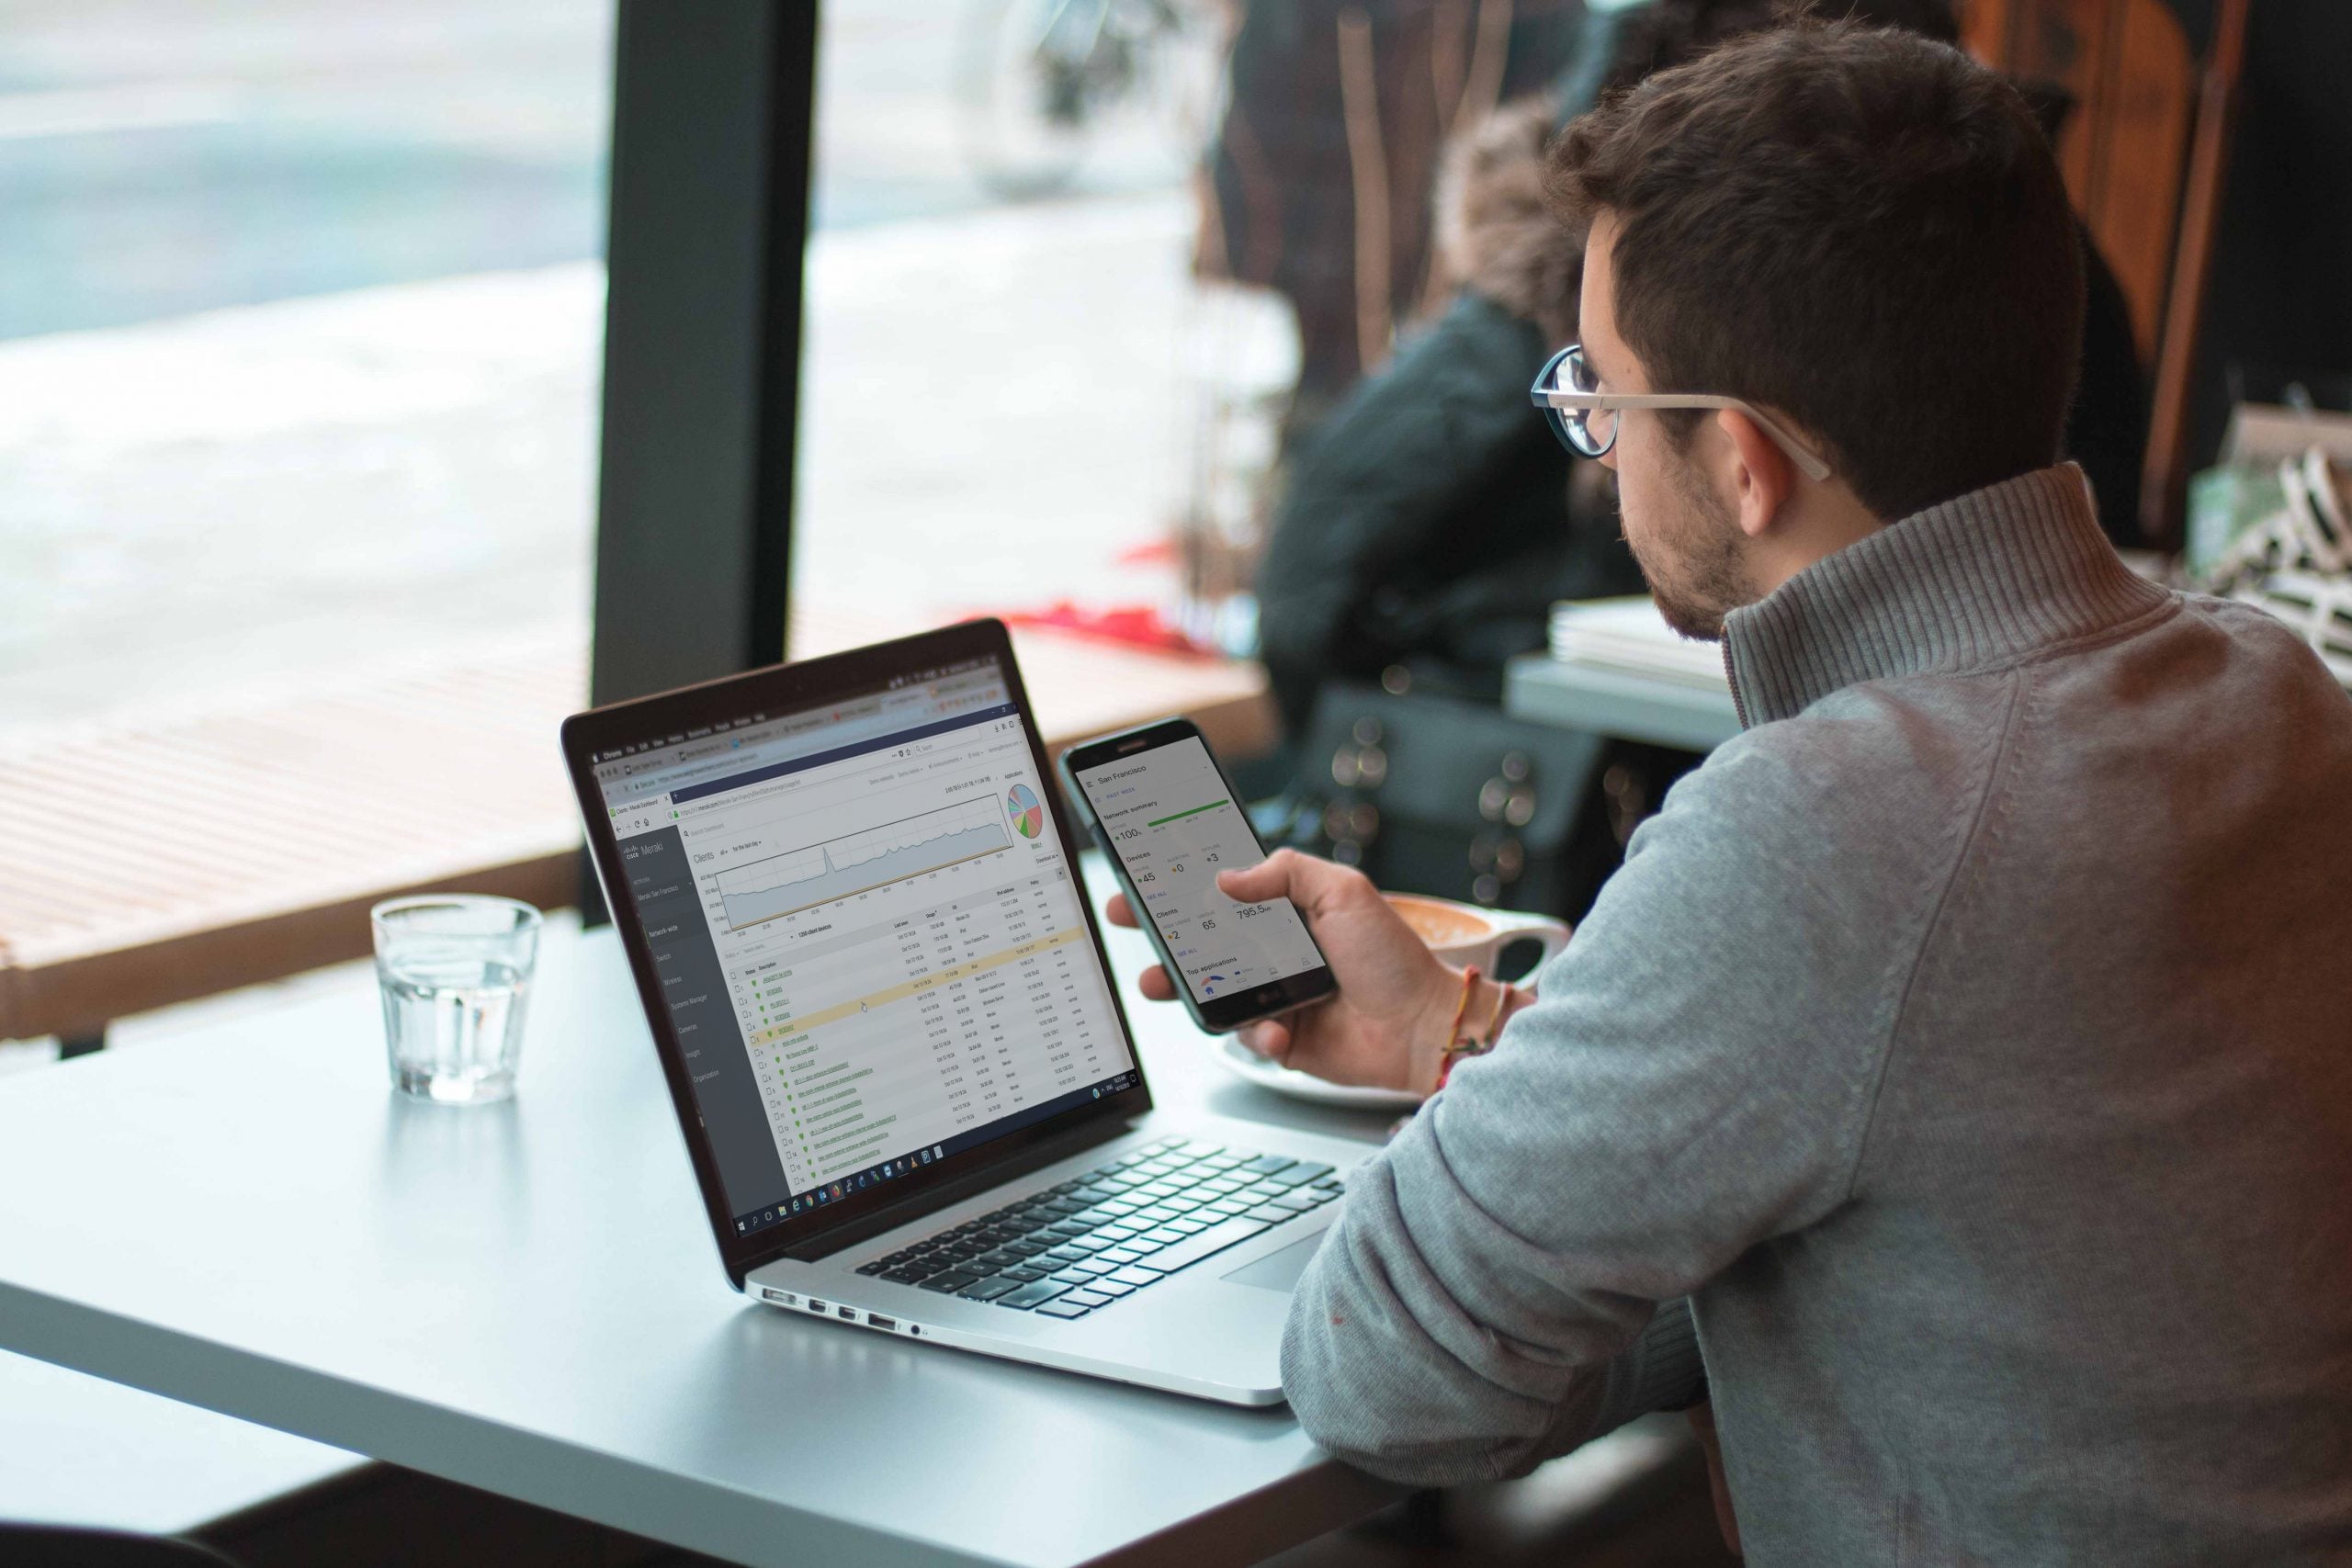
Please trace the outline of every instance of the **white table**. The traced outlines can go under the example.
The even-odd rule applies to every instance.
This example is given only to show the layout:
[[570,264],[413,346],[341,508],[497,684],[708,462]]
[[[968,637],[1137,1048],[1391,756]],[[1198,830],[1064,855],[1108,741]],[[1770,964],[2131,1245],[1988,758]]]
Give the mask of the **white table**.
[[[618,943],[609,931],[551,942],[543,957],[517,1100],[503,1107],[456,1110],[400,1100],[387,1090],[374,989],[367,977],[257,1019],[199,1031],[164,1049],[101,1054],[11,1081],[0,1111],[0,1348],[678,1545],[752,1564],[1248,1562],[1375,1510],[1396,1494],[1322,1457],[1284,1411],[1239,1411],[961,1355],[750,1304],[725,1286]],[[1385,1118],[1298,1105],[1227,1077],[1181,1013],[1135,1003],[1130,1010],[1159,1102],[1373,1138]],[[1113,933],[1123,984],[1148,960],[1139,937]]]
[[1713,690],[1634,672],[1564,662],[1542,652],[1511,659],[1506,670],[1504,708],[1512,716],[1628,739],[1706,751],[1738,734],[1740,727],[1728,690]]
[[194,1532],[286,1495],[369,1468],[364,1457],[29,1358],[0,1351],[0,1522],[123,1529],[158,1535]]

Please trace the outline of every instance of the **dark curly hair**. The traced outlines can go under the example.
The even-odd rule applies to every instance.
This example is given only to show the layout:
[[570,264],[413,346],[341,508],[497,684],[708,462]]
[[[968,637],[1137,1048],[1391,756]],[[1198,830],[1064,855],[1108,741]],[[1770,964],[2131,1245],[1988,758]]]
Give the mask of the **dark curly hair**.
[[[2015,88],[1955,48],[1902,30],[1803,19],[1751,34],[1613,95],[1569,126],[1550,154],[1549,187],[1572,223],[1613,218],[1613,301],[1618,328],[1658,389],[1730,394],[1782,411],[1827,445],[1831,462],[1866,506],[1889,519],[2055,461],[2081,352],[2085,266],[2065,187],[2046,138]],[[1685,434],[1696,421],[1669,419]]]
[[1957,44],[1961,33],[1951,0],[1657,0],[1628,17],[1602,80],[1602,94],[1630,86],[1660,71],[1684,64],[1731,39],[1798,19],[1844,20],[1869,26],[1897,28],[1942,43]]

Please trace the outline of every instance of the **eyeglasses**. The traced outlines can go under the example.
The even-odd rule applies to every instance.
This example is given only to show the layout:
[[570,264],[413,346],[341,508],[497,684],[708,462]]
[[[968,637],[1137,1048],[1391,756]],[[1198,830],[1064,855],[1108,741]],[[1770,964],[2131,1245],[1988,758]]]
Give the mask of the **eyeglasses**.
[[1727,396],[1698,394],[1603,394],[1579,344],[1573,344],[1558,352],[1547,362],[1531,388],[1531,401],[1542,409],[1555,435],[1570,451],[1596,459],[1611,450],[1617,434],[1618,411],[1628,409],[1730,409],[1743,412],[1763,430],[1807,478],[1817,483],[1828,479],[1831,470],[1823,459],[1769,416],[1744,400]]

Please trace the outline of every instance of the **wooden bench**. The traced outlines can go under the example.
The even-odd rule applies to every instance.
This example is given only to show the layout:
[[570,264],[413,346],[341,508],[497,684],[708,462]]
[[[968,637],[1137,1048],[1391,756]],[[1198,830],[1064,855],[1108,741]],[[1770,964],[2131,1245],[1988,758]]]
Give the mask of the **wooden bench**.
[[0,849],[0,1038],[59,1034],[71,1052],[96,1044],[109,1020],[368,953],[367,908],[382,897],[431,887],[500,893],[546,906],[575,902],[577,827],[552,736],[585,688],[585,653],[575,638],[526,644],[474,657],[179,717],[19,739],[0,754],[0,820],[21,825]]
[[[498,893],[551,908],[578,901],[580,827],[555,739],[560,719],[585,705],[587,652],[577,637],[556,637],[162,720],[95,726],[0,744],[0,1040],[57,1034],[69,1055],[97,1047],[111,1020],[368,953],[368,908],[381,898],[425,889]],[[1190,712],[1221,750],[1245,756],[1271,745],[1273,723],[1258,667],[1136,651],[1043,630],[1016,632],[1018,658],[1052,746],[1170,712]],[[795,617],[791,646],[802,657],[912,628],[840,615]]]

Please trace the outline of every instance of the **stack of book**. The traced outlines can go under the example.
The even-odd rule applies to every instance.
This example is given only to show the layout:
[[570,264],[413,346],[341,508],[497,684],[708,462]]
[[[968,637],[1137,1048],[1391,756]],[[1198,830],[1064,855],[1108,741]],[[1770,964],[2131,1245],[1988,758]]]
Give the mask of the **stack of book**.
[[1549,629],[1550,650],[1555,660],[1669,682],[1703,690],[1726,691],[1727,682],[1719,645],[1688,640],[1669,627],[1647,595],[1559,604],[1553,606]]

